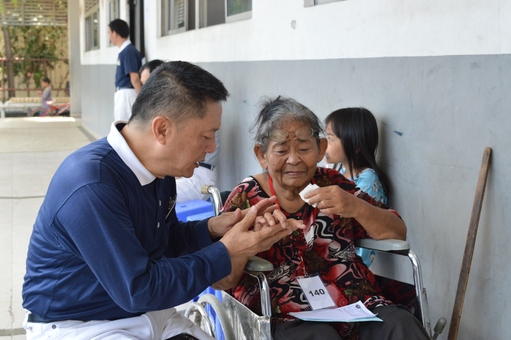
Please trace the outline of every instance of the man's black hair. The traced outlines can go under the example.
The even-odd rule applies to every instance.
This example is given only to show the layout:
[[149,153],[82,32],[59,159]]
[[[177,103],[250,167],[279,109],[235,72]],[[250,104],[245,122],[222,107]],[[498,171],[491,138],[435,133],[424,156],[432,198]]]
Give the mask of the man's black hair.
[[210,103],[225,101],[229,94],[220,80],[207,71],[196,65],[182,61],[172,61],[161,64],[151,75],[140,91],[132,108],[132,115],[129,122],[136,121],[143,124],[148,124],[155,116],[165,116],[178,123],[191,118],[203,118],[206,114],[206,105]]
[[130,32],[129,31],[129,27],[127,23],[124,20],[120,19],[115,19],[109,23],[109,27],[112,32],[116,32],[117,34],[123,38],[128,38]]

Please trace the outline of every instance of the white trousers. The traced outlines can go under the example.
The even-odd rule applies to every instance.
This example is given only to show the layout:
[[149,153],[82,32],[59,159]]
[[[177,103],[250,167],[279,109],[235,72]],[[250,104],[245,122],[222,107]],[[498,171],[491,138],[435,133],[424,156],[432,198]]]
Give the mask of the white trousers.
[[26,340],[52,339],[95,340],[139,339],[148,340],[164,340],[181,333],[185,333],[190,334],[202,340],[215,340],[208,335],[198,326],[178,312],[173,308],[146,313],[140,316],[110,321],[79,321],[71,320],[46,323],[38,323],[28,322],[28,312],[23,325],[26,331]]
[[136,99],[137,93],[135,89],[121,89],[116,91],[114,97],[114,121],[121,120],[128,121],[131,116],[132,110],[132,106]]

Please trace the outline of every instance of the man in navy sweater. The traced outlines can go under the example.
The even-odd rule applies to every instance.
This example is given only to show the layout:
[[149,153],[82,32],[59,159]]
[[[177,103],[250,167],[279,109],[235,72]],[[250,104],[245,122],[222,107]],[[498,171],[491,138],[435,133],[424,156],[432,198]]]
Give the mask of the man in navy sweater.
[[129,27],[127,23],[120,19],[115,19],[109,23],[108,30],[109,38],[113,45],[117,46],[119,50],[116,69],[115,80],[116,91],[114,97],[114,120],[124,120],[128,121],[132,112],[132,106],[136,99],[137,95],[140,91],[141,87],[140,77],[138,72],[141,66],[141,56],[139,52],[129,39]]
[[28,339],[97,339],[166,339],[181,333],[190,334],[200,339],[211,339],[172,307],[191,300],[211,284],[222,289],[222,279],[231,273],[231,263],[267,249],[275,242],[302,225],[295,221],[286,221],[282,213],[274,208],[275,196],[247,210],[228,213],[202,221],[184,223],[177,220],[174,208],[176,196],[175,176],[190,176],[206,154],[215,150],[215,132],[220,128],[222,108],[220,103],[226,100],[228,92],[220,81],[202,68],[185,62],[168,62],[158,69],[143,87],[133,107],[133,114],[128,123],[122,121],[114,122],[108,136],[78,150],[65,159],[54,176],[36,220],[29,245],[23,289],[23,307],[28,311],[24,325]]

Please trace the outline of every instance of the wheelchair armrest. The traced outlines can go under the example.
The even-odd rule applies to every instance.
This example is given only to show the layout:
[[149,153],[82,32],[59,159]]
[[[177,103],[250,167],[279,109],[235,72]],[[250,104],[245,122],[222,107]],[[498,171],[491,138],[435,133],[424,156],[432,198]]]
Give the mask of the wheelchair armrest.
[[410,250],[410,244],[406,241],[395,239],[386,239],[382,240],[368,239],[360,239],[355,242],[355,246],[370,249],[382,251],[393,251],[402,252]]
[[266,260],[256,256],[250,256],[244,269],[247,271],[260,272],[271,271],[274,269],[273,264]]

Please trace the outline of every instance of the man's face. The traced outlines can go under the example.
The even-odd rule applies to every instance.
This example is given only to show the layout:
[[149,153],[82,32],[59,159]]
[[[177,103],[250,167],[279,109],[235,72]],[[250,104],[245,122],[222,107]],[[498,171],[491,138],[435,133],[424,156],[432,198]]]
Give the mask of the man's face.
[[112,31],[111,30],[109,26],[108,31],[109,38],[110,40],[113,45],[116,45],[116,39],[117,35],[116,32]]
[[176,177],[192,177],[195,167],[198,167],[198,162],[204,161],[207,153],[211,153],[216,149],[215,138],[215,132],[220,128],[222,109],[220,102],[211,102],[207,104],[205,117],[201,119],[189,119],[177,125],[173,125],[173,130],[167,146],[168,153],[165,161],[166,171],[166,175],[170,175]]

